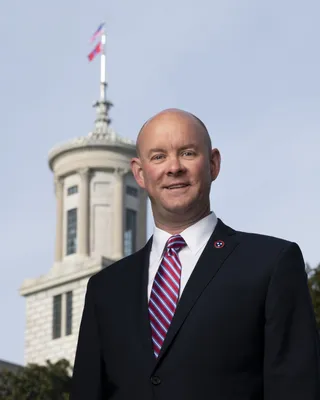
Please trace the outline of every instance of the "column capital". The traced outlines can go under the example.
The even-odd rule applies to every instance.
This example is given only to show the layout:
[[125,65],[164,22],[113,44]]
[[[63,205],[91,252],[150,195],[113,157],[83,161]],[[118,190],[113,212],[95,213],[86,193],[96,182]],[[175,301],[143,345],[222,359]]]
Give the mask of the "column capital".
[[131,171],[129,168],[115,168],[114,173],[117,176],[121,178],[122,177],[127,174],[127,173]]
[[85,178],[89,175],[90,169],[89,167],[83,167],[85,168],[80,168],[78,171],[79,174],[81,178]]
[[56,175],[54,175],[54,183],[57,184],[61,184],[63,183],[63,179],[62,176]]

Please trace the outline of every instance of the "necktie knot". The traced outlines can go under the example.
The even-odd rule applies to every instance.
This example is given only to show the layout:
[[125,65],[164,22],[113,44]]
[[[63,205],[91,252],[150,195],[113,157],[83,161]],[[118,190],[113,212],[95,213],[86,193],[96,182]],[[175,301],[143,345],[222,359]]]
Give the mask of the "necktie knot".
[[166,245],[166,251],[170,253],[173,249],[174,250],[177,252],[179,252],[182,248],[186,246],[186,243],[184,239],[179,235],[174,235],[169,238]]

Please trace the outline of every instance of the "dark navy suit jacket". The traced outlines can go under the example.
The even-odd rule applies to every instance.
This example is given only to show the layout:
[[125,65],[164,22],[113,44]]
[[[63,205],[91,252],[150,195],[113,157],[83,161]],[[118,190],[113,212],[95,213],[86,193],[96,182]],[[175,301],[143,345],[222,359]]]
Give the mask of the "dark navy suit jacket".
[[[297,244],[272,237],[235,231],[219,220],[217,226],[207,244],[184,290],[158,359],[153,354],[147,304],[148,269],[152,238],[142,250],[117,262],[98,273],[89,280],[75,361],[71,400],[245,400],[320,400],[320,374],[319,339],[308,289],[303,257]],[[224,246],[214,246],[216,241],[224,241]]]

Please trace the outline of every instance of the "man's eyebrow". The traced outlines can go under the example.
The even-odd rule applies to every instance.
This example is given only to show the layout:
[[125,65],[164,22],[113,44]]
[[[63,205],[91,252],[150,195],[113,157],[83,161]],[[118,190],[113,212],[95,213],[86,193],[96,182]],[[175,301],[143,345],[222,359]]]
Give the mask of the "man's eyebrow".
[[186,145],[180,147],[179,150],[183,150],[191,148],[196,149],[199,147],[196,143],[190,143]]
[[148,151],[148,156],[149,156],[153,153],[158,152],[162,152],[162,153],[166,152],[166,150],[162,148],[153,148]]
[[[189,149],[197,149],[199,146],[195,143],[190,143],[183,146],[179,147],[178,151]],[[165,153],[168,151],[162,148],[158,147],[159,148],[153,148],[148,151],[148,158],[151,154],[156,153]]]

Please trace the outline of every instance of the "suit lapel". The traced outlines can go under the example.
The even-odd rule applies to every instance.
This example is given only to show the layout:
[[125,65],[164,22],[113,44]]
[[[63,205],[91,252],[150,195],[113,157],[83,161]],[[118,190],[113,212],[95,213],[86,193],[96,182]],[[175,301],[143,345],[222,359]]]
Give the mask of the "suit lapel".
[[142,342],[146,359],[147,367],[150,371],[154,366],[156,361],[153,352],[151,334],[151,330],[149,321],[148,306],[148,297],[147,293],[148,287],[148,281],[149,259],[150,254],[152,245],[152,237],[151,237],[144,248],[137,253],[136,258],[134,262],[141,266],[138,276],[132,277],[132,279],[138,279],[138,294],[139,292],[138,302],[134,305],[136,305],[136,312],[135,319],[138,323],[139,331],[139,338]]
[[186,285],[182,294],[163,345],[157,360],[157,365],[161,359],[162,359],[168,348],[174,339],[178,332],[200,295],[222,266],[224,262],[236,247],[238,243],[235,237],[235,231],[223,224],[219,218],[218,223],[195,267]]

